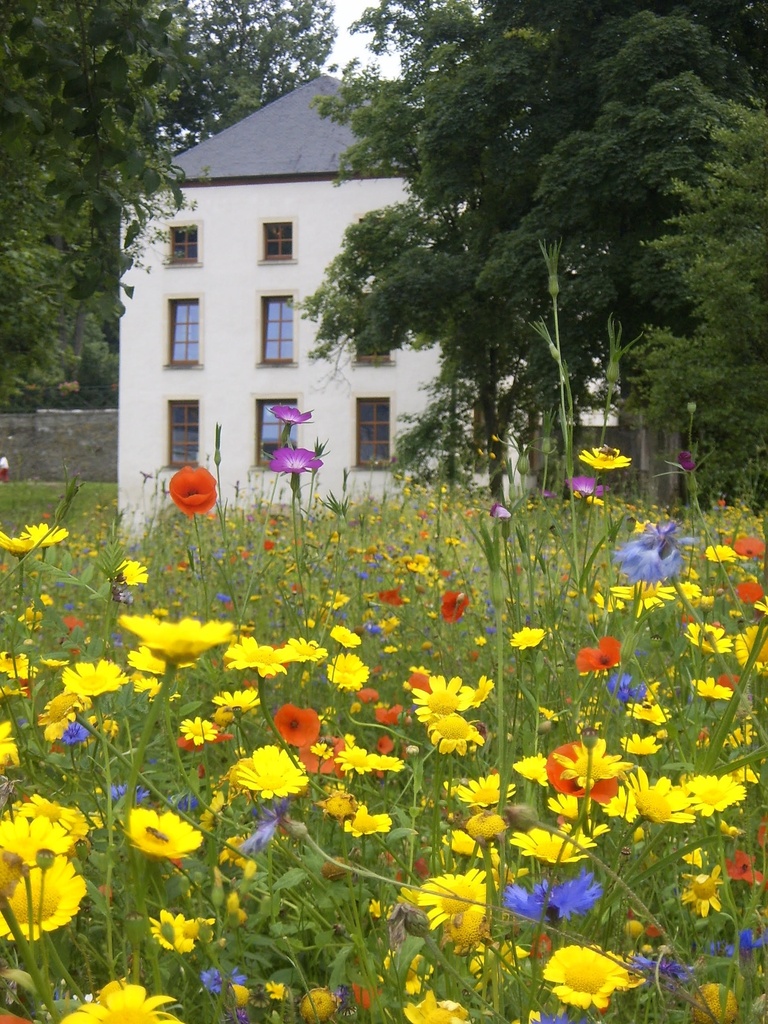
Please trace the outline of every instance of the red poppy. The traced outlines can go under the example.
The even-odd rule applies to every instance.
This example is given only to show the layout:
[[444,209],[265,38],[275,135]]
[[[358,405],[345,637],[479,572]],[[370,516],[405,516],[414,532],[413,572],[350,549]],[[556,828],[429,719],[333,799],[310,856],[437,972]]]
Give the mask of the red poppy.
[[[579,786],[577,780],[561,777],[568,766],[563,764],[554,755],[560,755],[574,762],[578,761],[583,751],[581,742],[576,741],[560,746],[550,753],[546,763],[546,773],[549,781],[558,792],[579,797],[586,796],[586,789]],[[594,780],[589,790],[590,797],[599,803],[608,803],[618,792],[618,780],[614,778]]]
[[600,639],[597,648],[581,648],[576,657],[576,666],[581,674],[605,671],[619,664],[621,653],[621,640],[607,636]]
[[397,704],[387,708],[381,707],[375,709],[375,718],[378,723],[384,725],[392,725],[397,724],[399,718],[403,710],[403,705]]
[[354,981],[351,986],[355,1003],[359,1006],[366,1010],[370,1008],[372,1003],[374,994],[380,994],[380,990],[376,993],[369,989],[364,988]]
[[274,716],[274,723],[279,733],[286,742],[297,747],[308,747],[315,743],[319,736],[321,726],[319,716],[313,708],[303,709],[289,703],[280,707]]
[[736,585],[735,590],[740,600],[745,603],[749,604],[753,604],[764,597],[764,591],[762,587],[759,583],[751,581],[745,581]]
[[22,1018],[14,1014],[2,1014],[0,1017],[0,1024],[29,1024],[29,1020],[26,1018]]
[[740,850],[735,850],[733,861],[726,858],[727,875],[733,880],[739,880],[754,884],[761,885],[764,879],[761,873],[753,870],[754,864],[754,860],[752,856]]
[[83,620],[72,615],[67,615],[62,618],[62,621],[69,633],[73,632],[77,628],[84,628],[85,624]]
[[550,955],[552,947],[552,942],[548,935],[541,933],[534,936],[531,946],[531,956],[536,959],[541,959],[546,958]]
[[395,747],[394,742],[390,736],[385,734],[381,736],[377,742],[377,750],[379,754],[386,755],[390,754]]
[[356,693],[356,698],[364,703],[371,703],[377,701],[379,698],[379,693],[375,688],[369,687],[364,687]]
[[467,595],[460,591],[448,591],[442,596],[441,609],[441,614],[443,619],[447,622],[456,622],[460,620],[464,613],[469,603],[469,599]]
[[400,586],[392,589],[380,591],[377,596],[381,602],[395,607],[402,606],[405,602],[400,593]]
[[275,542],[270,540],[265,540],[263,543],[263,549],[268,552],[275,548]]
[[172,477],[169,483],[169,493],[172,500],[183,513],[190,517],[195,515],[208,513],[217,502],[216,481],[212,474],[202,466],[196,468],[185,466]]
[[408,682],[408,686],[412,689],[419,689],[429,693],[431,692],[431,686],[429,680],[429,676],[425,673],[416,671],[411,673]]
[[754,537],[741,537],[734,542],[733,549],[738,555],[748,558],[758,558],[763,556],[765,552],[765,544],[760,538]]
[[738,685],[740,677],[735,675],[726,674],[722,674],[717,677],[717,684],[724,687],[734,690],[737,685]]

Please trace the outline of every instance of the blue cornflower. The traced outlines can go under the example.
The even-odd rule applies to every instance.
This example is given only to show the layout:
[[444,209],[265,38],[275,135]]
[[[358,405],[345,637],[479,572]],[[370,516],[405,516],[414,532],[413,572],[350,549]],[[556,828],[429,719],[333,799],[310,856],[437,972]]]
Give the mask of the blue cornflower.
[[[221,973],[217,968],[210,968],[200,972],[200,979],[206,989],[214,995],[220,994],[222,990],[223,981]],[[245,985],[247,978],[243,973],[236,968],[233,968],[227,983]]]
[[[112,784],[111,789],[112,801],[117,801],[125,795],[127,788],[127,784]],[[148,789],[144,787],[138,786],[135,792],[135,801],[137,805],[149,797],[150,793]]]
[[692,980],[694,976],[694,969],[678,962],[670,957],[662,955],[658,960],[634,953],[629,959],[628,966],[634,971],[664,980],[686,983]]
[[678,575],[683,565],[683,557],[678,545],[682,543],[693,543],[692,538],[674,538],[679,525],[673,521],[668,523],[655,525],[648,524],[642,534],[628,542],[614,554],[614,559],[628,578],[630,583],[644,582],[649,584],[656,583]]
[[[764,946],[768,940],[768,931],[754,936],[750,928],[739,931],[739,936],[738,947],[739,955],[743,957],[749,957],[754,949]],[[734,943],[724,944],[713,944],[711,947],[712,954],[716,954],[720,952],[727,957],[732,957],[736,948]]]
[[579,877],[553,886],[546,880],[536,884],[532,892],[528,893],[522,886],[516,884],[506,887],[503,899],[504,906],[515,914],[537,921],[546,916],[549,921],[569,920],[573,914],[586,914],[602,895],[603,888],[595,879],[593,874],[582,867]]
[[647,685],[641,682],[633,686],[631,675],[625,673],[620,675],[615,673],[607,681],[606,686],[610,694],[614,696],[622,703],[639,703],[643,701],[647,692]]
[[539,1016],[539,1024],[586,1024],[583,1017],[577,1022],[573,1022],[566,1011],[560,1011],[555,1015],[545,1012],[541,1012]]
[[266,849],[278,828],[290,805],[290,800],[284,799],[276,802],[271,806],[263,809],[260,820],[253,833],[240,843],[238,848],[243,855],[252,856]]
[[185,813],[195,810],[199,805],[199,801],[197,797],[192,794],[186,794],[176,799],[176,807]]
[[78,722],[70,722],[64,731],[61,737],[61,741],[68,746],[74,746],[85,742],[90,738],[90,734],[86,728]]

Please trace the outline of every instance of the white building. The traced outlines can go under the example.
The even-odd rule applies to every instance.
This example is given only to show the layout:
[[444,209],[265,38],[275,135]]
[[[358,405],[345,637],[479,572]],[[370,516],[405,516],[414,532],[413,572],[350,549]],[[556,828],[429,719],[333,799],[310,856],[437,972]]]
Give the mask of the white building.
[[399,201],[404,193],[398,179],[366,179],[334,184],[341,154],[353,140],[348,129],[321,118],[311,104],[315,96],[335,91],[338,81],[324,75],[179,156],[177,162],[188,175],[184,190],[190,207],[158,227],[157,239],[145,253],[143,268],[130,271],[126,283],[135,289],[120,327],[119,499],[121,508],[149,511],[149,498],[182,465],[213,466],[215,424],[222,424],[222,496],[231,503],[237,494],[269,494],[275,479],[265,456],[276,447],[280,429],[268,409],[278,403],[314,411],[312,422],[296,428],[296,444],[312,449],[317,437],[330,447],[317,479],[320,491],[340,494],[344,469],[349,470],[351,487],[381,493],[387,485],[398,418],[405,413],[418,413],[426,403],[421,387],[437,373],[436,352],[395,351],[390,360],[347,361],[338,366],[310,360],[315,328],[295,307],[320,286],[326,266],[340,249],[344,228],[367,212]]

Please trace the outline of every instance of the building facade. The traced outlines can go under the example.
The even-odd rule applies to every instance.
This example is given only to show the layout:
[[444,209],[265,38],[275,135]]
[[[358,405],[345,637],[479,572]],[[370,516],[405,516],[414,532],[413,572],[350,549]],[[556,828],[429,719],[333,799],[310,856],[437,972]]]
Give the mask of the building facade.
[[[340,249],[345,228],[367,212],[402,200],[404,192],[399,179],[364,179],[335,184],[340,157],[353,140],[348,129],[321,118],[311,101],[338,88],[336,80],[323,75],[177,158],[186,175],[186,209],[156,225],[141,268],[132,269],[125,282],[134,288],[121,324],[119,455],[120,508],[148,512],[170,475],[185,464],[212,468],[216,424],[221,424],[221,468],[223,496],[229,502],[271,494],[275,476],[268,468],[269,455],[277,447],[280,429],[270,409],[278,403],[313,411],[312,422],[295,427],[296,444],[312,449],[317,438],[328,446],[318,478],[319,490],[340,492],[345,470],[352,488],[380,494],[389,484],[398,420],[404,414],[417,414],[427,404],[423,387],[438,371],[435,351],[397,351],[388,359],[357,360],[347,357],[337,363],[309,360],[315,337],[314,324],[301,317],[300,304],[320,285],[326,267]],[[284,500],[289,486],[283,479],[276,500]]]

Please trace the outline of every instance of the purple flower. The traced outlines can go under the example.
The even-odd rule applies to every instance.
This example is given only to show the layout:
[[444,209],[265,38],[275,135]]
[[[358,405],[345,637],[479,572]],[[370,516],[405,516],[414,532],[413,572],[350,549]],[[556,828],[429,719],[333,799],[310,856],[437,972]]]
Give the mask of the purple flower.
[[275,450],[268,467],[274,472],[299,474],[308,470],[318,470],[323,464],[322,460],[316,457],[314,452],[303,448],[290,448],[286,447]]
[[595,478],[586,476],[576,476],[566,480],[567,485],[576,496],[583,497],[602,497],[604,493],[605,489],[603,485],[597,485]]
[[684,450],[679,452],[678,457],[678,463],[681,469],[682,469],[686,472],[691,472],[695,470],[696,464],[690,451]]
[[498,502],[494,502],[492,505],[489,513],[491,517],[502,520],[509,520],[511,517],[511,512]]
[[622,703],[627,703],[629,702],[638,703],[644,700],[647,690],[646,684],[641,682],[633,686],[631,675],[625,673],[620,676],[616,672],[607,681],[606,686],[610,694],[614,696]]
[[541,1012],[539,1019],[539,1024],[586,1024],[584,1018],[580,1018],[579,1022],[573,1022],[566,1011],[560,1011],[555,1015],[545,1012]]
[[661,956],[658,960],[638,954],[634,954],[630,957],[628,965],[631,969],[649,976],[674,982],[690,982],[694,976],[694,972],[692,968],[678,962],[667,956]]
[[252,834],[239,844],[239,851],[246,856],[253,856],[267,848],[288,809],[290,800],[284,799],[274,803],[273,806],[264,809],[259,822]]
[[[222,989],[223,981],[221,973],[217,968],[211,968],[200,972],[200,979],[206,989],[213,994],[217,995],[221,993]],[[246,976],[236,968],[232,968],[228,983],[244,985],[247,980]]]
[[305,413],[300,412],[297,408],[286,405],[277,405],[269,408],[269,410],[277,420],[285,424],[293,425],[311,421],[312,411]]
[[61,741],[68,746],[74,746],[85,742],[89,739],[90,735],[87,729],[79,722],[75,721],[70,723],[64,731],[61,737]]
[[674,538],[678,527],[674,521],[663,524],[655,525],[648,524],[643,533],[628,542],[614,554],[614,558],[631,583],[643,582],[653,584],[677,575],[681,570],[683,565],[683,557],[678,547],[679,543],[693,543],[691,538]]
[[536,884],[530,894],[523,886],[516,884],[507,886],[503,898],[503,903],[506,908],[519,916],[539,921],[545,917],[550,921],[569,920],[573,914],[585,914],[590,910],[601,896],[603,891],[602,886],[595,879],[593,874],[582,868],[580,875],[576,878],[553,886],[546,880]]

